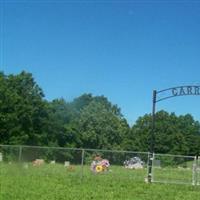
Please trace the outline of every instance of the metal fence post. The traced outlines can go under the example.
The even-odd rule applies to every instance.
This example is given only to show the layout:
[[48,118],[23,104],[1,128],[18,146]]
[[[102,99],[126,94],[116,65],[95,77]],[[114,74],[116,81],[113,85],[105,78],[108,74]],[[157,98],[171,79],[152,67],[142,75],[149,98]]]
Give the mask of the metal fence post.
[[197,156],[197,162],[196,173],[196,177],[197,181],[196,184],[199,185],[200,185],[200,156]]
[[83,172],[84,168],[83,170],[84,166],[84,157],[85,151],[86,150],[82,149],[81,162],[81,181],[83,178]]
[[154,165],[155,153],[153,153],[152,158],[152,164],[151,168],[152,166],[151,177],[151,182],[154,182]]
[[18,161],[21,162],[22,158],[22,146],[19,146],[19,156]]
[[192,171],[192,185],[196,185],[197,183],[197,158],[198,157],[194,156],[193,166]]

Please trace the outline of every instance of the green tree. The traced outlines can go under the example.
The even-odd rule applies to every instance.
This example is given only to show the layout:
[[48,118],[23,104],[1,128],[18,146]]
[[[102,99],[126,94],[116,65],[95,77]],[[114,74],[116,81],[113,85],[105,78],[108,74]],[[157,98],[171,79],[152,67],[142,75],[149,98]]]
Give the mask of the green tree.
[[1,137],[1,143],[8,144],[29,144],[31,145],[42,144],[43,140],[44,128],[46,123],[47,117],[45,106],[43,99],[44,95],[40,87],[36,83],[33,78],[31,74],[24,71],[17,75],[9,75],[7,76],[1,73],[0,78],[0,112],[1,118],[0,122],[1,126],[0,131]]
[[77,131],[78,131],[81,143],[81,147],[89,148],[112,149],[122,149],[122,145],[123,140],[127,133],[129,129],[128,125],[126,121],[118,111],[118,109],[114,106],[104,97],[94,97],[92,101],[86,106],[81,110],[80,115],[75,121],[77,125]]
[[[164,153],[192,155],[196,155],[199,151],[199,144],[200,136],[199,129],[200,131],[200,126],[199,122],[195,121],[191,115],[189,114],[182,116],[176,116],[175,113],[169,113],[163,110],[156,113],[156,120],[154,133],[155,135],[155,145],[154,150],[155,152]],[[132,127],[131,132],[129,139],[134,147],[135,150],[147,151],[150,144],[151,134],[152,122],[152,118],[151,114],[147,114],[142,117],[139,117],[134,126]]]

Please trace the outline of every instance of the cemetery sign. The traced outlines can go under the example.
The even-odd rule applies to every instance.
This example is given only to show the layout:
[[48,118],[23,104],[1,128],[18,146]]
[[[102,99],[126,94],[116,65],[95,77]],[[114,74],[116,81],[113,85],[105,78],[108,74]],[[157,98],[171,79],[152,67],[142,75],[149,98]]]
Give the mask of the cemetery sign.
[[182,86],[174,87],[158,91],[154,90],[153,92],[153,96],[152,103],[153,101],[152,114],[152,128],[150,132],[150,140],[149,144],[150,159],[148,169],[148,182],[151,182],[152,180],[152,173],[153,155],[154,151],[155,135],[155,125],[156,117],[155,119],[156,107],[156,103],[163,100],[170,98],[181,96],[198,95],[200,95],[200,86],[198,85],[190,85],[188,86]]

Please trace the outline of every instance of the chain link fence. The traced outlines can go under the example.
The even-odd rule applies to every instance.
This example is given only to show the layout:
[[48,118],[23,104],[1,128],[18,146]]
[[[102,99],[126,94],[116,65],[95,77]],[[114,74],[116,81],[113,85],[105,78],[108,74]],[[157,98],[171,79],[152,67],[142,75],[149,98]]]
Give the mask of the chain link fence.
[[152,182],[170,183],[183,184],[192,184],[194,185],[196,181],[196,157],[192,156],[173,155],[159,154],[154,154],[153,161],[153,168],[152,166],[153,172],[153,176],[152,174],[153,179]]
[[[81,181],[84,178],[91,179],[100,179],[109,180],[114,179],[121,180],[128,179],[131,181],[137,181],[142,182],[147,181],[149,157],[149,152],[117,151],[107,150],[85,149],[53,147],[44,147],[22,146],[0,145],[0,165],[2,174],[19,174],[20,176],[24,175],[53,176],[57,175],[64,178],[74,178]],[[152,182],[168,183],[185,184],[200,185],[200,160],[193,156],[168,155],[164,154],[153,154],[152,171]]]

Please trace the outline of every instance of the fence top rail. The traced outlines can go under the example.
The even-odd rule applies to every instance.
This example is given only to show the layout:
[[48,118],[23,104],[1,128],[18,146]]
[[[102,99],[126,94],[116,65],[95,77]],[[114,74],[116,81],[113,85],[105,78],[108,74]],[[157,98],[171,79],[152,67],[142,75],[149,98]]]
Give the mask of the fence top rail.
[[91,151],[104,152],[108,152],[123,153],[129,153],[142,154],[146,154],[146,155],[150,153],[146,152],[144,152],[132,151],[116,150],[112,150],[98,149],[81,148],[77,148],[61,147],[56,147],[40,146],[36,146],[20,145],[4,145],[0,144],[0,147],[11,147],[20,148],[20,147],[24,148],[28,148],[43,149],[47,149],[68,150],[85,151]]
[[[44,146],[36,146],[20,145],[6,145],[0,144],[0,147],[9,147],[20,148],[20,147],[24,148],[28,148],[43,149],[48,149],[65,150],[69,150],[84,151],[82,150],[87,151],[91,151],[102,152],[106,152],[123,153],[129,153],[138,154],[142,154],[146,155],[150,153],[148,152],[131,151],[119,150],[113,150],[97,149],[81,148],[64,147],[54,147],[50,146],[52,147]],[[158,156],[162,156],[177,157],[191,158],[195,159],[197,157],[195,156],[191,156],[181,155],[165,154],[158,153],[154,153],[154,155]]]
[[192,156],[180,155],[166,154],[154,153],[155,156],[163,156],[176,157],[187,158],[191,158],[195,159],[196,157],[197,156]]
[[59,147],[55,147],[41,146],[36,146],[22,145],[1,145],[0,143],[0,147],[13,147],[20,148],[20,147],[24,148],[28,148],[43,149],[58,149],[62,150],[60,149],[65,150],[63,149],[70,150],[80,150],[80,151],[84,149],[76,148],[71,148]]
[[132,153],[135,154],[133,153],[138,154],[144,154],[148,155],[150,153],[146,152],[132,151],[118,150],[111,150],[97,149],[85,149],[83,150],[90,151],[94,151],[103,152],[107,152],[122,153]]

